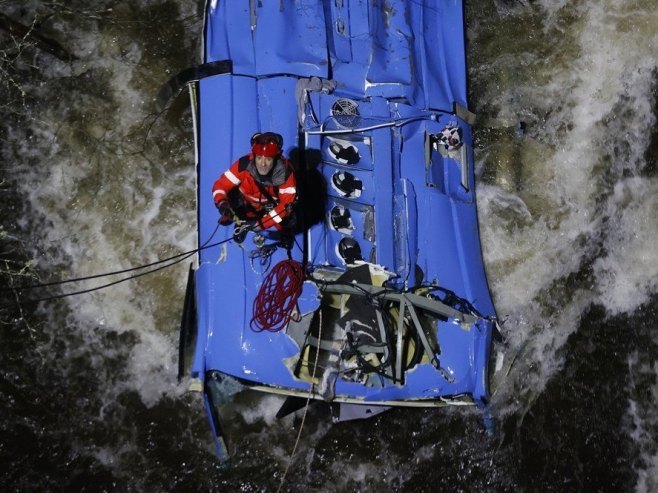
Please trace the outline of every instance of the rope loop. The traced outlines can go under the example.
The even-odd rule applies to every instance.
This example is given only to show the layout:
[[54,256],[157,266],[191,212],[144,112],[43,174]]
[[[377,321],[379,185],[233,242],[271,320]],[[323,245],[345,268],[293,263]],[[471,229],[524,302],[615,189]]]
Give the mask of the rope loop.
[[253,303],[253,317],[250,323],[251,329],[256,332],[277,332],[283,329],[290,319],[301,293],[304,279],[304,271],[301,263],[288,259],[280,262],[273,267],[267,275]]

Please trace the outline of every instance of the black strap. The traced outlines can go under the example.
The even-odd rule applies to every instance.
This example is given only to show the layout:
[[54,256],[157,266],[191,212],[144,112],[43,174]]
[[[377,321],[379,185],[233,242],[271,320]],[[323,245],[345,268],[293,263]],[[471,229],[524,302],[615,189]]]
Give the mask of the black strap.
[[157,101],[159,108],[163,110],[170,98],[178,94],[184,86],[191,82],[195,82],[210,76],[232,73],[233,68],[232,64],[232,60],[219,60],[188,68],[180,72],[169,80],[160,90],[157,97]]
[[[275,200],[272,196],[267,190],[265,186],[257,179],[254,180],[262,195],[264,195],[270,205],[275,206],[277,205],[278,201]],[[275,189],[277,189],[277,196],[278,194],[278,187],[274,186]]]

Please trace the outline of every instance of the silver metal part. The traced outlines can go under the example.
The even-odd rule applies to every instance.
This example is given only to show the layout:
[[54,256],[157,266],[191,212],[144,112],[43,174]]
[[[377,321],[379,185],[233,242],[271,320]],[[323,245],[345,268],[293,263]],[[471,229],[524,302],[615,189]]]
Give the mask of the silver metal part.
[[440,301],[411,293],[394,291],[386,288],[359,283],[343,284],[327,284],[323,285],[319,281],[320,289],[326,293],[358,295],[371,295],[387,301],[395,301],[401,303],[403,300],[407,303],[412,304],[416,307],[434,314],[453,319],[455,319],[458,323],[475,324],[479,318],[473,315],[461,312],[445,304]]

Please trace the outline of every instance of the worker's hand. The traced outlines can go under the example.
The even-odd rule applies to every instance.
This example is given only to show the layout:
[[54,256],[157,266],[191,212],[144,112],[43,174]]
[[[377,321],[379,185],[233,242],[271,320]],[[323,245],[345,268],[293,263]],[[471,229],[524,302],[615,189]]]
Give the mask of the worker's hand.
[[216,205],[218,210],[221,216],[229,216],[233,215],[233,212],[228,201],[224,200],[217,204]]

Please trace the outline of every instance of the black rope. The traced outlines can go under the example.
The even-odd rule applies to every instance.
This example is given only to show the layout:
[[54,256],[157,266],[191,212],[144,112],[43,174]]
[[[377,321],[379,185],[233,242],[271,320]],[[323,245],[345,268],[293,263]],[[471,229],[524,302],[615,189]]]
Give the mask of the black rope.
[[34,303],[94,292],[126,281],[134,279],[159,271],[177,264],[185,260],[201,250],[218,246],[234,239],[231,237],[221,241],[209,244],[219,228],[219,223],[209,238],[203,245],[195,249],[175,255],[171,257],[147,264],[119,271],[117,271],[61,281],[21,287],[6,288],[1,291],[11,290],[16,291],[31,289],[87,280],[101,277],[105,277],[138,270],[160,264],[167,263],[151,270],[130,276],[105,284],[91,288],[73,292],[63,293],[42,298],[26,300],[16,300],[22,303]]
[[25,300],[21,300],[21,303],[34,303],[62,298],[76,295],[89,293],[115,285],[129,280],[138,278],[145,275],[150,274],[174,265],[181,262],[187,258],[191,257],[195,252],[191,252],[187,256],[170,263],[145,272],[126,277],[116,281],[91,288],[83,290],[72,292],[63,293],[42,298]]
[[0,288],[0,292],[15,291],[24,291],[52,286],[78,282],[88,280],[131,272],[151,267],[176,259],[180,257],[184,257],[181,261],[193,254],[208,248],[214,247],[226,242],[226,240],[211,244],[207,244],[217,232],[219,225],[218,225],[208,240],[201,246],[195,249],[177,254],[170,257],[139,266],[116,271],[57,281],[29,285]]

